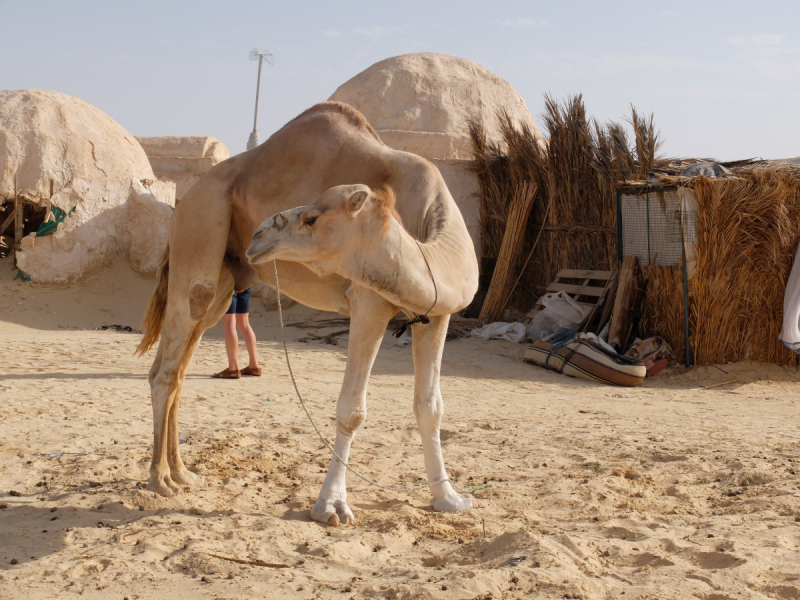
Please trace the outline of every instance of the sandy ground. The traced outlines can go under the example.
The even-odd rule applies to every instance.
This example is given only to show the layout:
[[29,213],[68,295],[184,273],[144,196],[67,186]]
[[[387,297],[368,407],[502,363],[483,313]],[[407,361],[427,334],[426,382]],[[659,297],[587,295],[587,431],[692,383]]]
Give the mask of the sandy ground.
[[[167,500],[144,490],[150,460],[152,419],[146,375],[153,357],[133,358],[139,334],[92,330],[104,324],[137,325],[153,283],[120,265],[80,288],[58,291],[13,281],[8,261],[1,261],[0,278],[0,597],[7,598],[279,598],[700,598],[706,600],[800,597],[800,378],[795,370],[747,363],[692,369],[672,368],[637,389],[608,388],[550,373],[522,361],[525,345],[464,339],[446,343],[443,367],[445,459],[452,477],[464,486],[480,486],[477,509],[457,514],[433,514],[428,493],[385,492],[350,477],[350,499],[358,524],[334,529],[310,521],[308,516],[329,457],[296,403],[278,340],[277,314],[255,306],[252,315],[266,376],[235,381],[212,380],[207,375],[225,366],[220,326],[205,336],[187,376],[181,412],[182,452],[188,464],[208,477],[208,485]],[[411,485],[422,480],[421,448],[411,409],[413,384],[411,352],[386,339],[373,371],[367,424],[354,443],[353,464],[388,485]],[[296,341],[314,330],[289,328],[290,350],[302,389],[323,428],[332,438],[334,407],[345,364],[346,336],[338,346]],[[288,323],[331,318],[296,306],[287,315]],[[741,382],[708,390],[697,388],[734,379]],[[280,566],[241,564],[228,559],[273,563]]]

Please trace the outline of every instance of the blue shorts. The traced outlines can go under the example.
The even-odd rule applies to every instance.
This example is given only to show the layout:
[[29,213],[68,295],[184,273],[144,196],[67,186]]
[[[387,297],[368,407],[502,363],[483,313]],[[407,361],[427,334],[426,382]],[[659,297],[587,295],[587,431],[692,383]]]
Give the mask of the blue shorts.
[[249,303],[252,291],[250,287],[245,290],[234,294],[233,295],[231,305],[225,314],[245,314],[249,313]]

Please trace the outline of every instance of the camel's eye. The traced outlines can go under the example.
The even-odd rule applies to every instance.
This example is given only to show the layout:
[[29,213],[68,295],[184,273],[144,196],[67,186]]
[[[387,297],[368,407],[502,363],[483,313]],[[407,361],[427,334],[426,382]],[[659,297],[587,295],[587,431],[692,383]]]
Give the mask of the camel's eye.
[[305,226],[312,227],[315,223],[317,221],[318,215],[308,215],[310,216],[303,215],[302,220],[302,225]]

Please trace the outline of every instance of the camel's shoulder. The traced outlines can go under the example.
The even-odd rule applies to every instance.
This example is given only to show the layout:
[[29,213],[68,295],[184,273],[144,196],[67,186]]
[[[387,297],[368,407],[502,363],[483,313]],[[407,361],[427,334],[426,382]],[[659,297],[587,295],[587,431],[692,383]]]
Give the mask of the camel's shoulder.
[[374,129],[369,123],[363,114],[348,104],[332,101],[325,101],[316,104],[309,108],[289,122],[287,126],[292,124],[318,115],[333,114],[341,116],[350,124],[367,132],[383,145],[382,141]]

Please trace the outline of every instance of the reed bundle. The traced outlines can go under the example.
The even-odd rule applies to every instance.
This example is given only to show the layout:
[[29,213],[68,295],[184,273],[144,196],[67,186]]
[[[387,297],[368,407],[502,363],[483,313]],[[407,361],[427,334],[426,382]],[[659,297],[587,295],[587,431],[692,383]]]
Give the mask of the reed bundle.
[[[542,122],[548,137],[546,144],[525,127],[518,128],[503,111],[497,115],[503,140],[500,144],[488,141],[481,123],[469,123],[474,153],[472,168],[479,180],[482,215],[483,274],[491,273],[499,256],[515,188],[526,180],[537,184],[537,199],[531,212],[522,240],[521,257],[527,257],[541,230],[542,237],[531,259],[524,268],[521,259],[514,266],[521,281],[509,300],[509,306],[523,311],[528,310],[561,268],[596,269],[612,269],[616,262],[616,209],[615,198],[616,182],[637,177],[639,159],[631,149],[624,128],[614,122],[603,126],[587,117],[582,98],[578,95],[560,103],[546,95]],[[635,128],[648,126],[639,115],[634,115]],[[643,144],[642,151],[654,152],[658,144]],[[652,164],[658,158],[652,153],[641,159]],[[651,127],[638,136],[646,140],[653,131]]]
[[522,250],[522,241],[537,190],[537,185],[529,180],[517,186],[511,205],[501,246],[490,285],[480,313],[479,320],[483,323],[490,323],[498,320],[505,307],[512,289],[512,281],[514,277],[514,268]]

